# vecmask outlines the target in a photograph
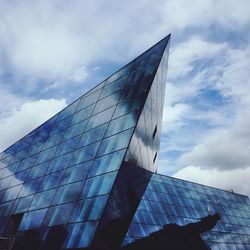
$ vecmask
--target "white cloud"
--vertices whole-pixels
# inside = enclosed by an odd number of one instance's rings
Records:
[[[207,133],[207,138],[200,144],[195,146],[192,150],[188,152],[183,154],[180,158],[179,162],[185,166],[193,164],[194,165],[199,166],[204,169],[215,168],[222,171],[225,170],[240,168],[246,168],[250,166],[250,144],[249,140],[250,136],[250,122],[248,118],[250,115],[250,111],[245,111],[238,114],[233,123],[231,127],[223,129],[217,131],[212,134]]]
[[[163,120],[163,125],[162,123],[163,128],[169,132],[172,130],[177,130],[182,126],[185,124],[183,117],[185,117],[190,110],[190,106],[187,104],[182,103],[178,103],[171,106],[172,105],[166,105],[165,109],[164,107]]]
[[[249,9],[247,7],[249,3],[248,0],[229,1],[223,0],[219,1],[211,0],[201,1],[203,0],[194,0],[191,5],[190,2],[183,0],[174,0],[170,1],[166,1],[161,5],[161,9],[164,14],[162,17],[164,21],[168,22],[170,26],[174,28],[174,30],[181,30],[192,27],[201,27],[205,28],[215,24],[231,30],[236,30],[241,27],[241,28],[246,27],[250,20]]]
[[[31,131],[44,122],[59,111],[67,105],[64,99],[60,100],[52,99],[47,100],[42,100],[30,102],[25,103],[18,109],[13,110],[10,116],[1,118],[0,121],[0,151],[2,151],[9,146],[21,138],[26,134]]]
[[[214,187],[220,188],[226,190],[232,190],[235,192],[243,194],[250,196],[250,187],[249,183],[250,175],[250,166],[245,169],[237,169],[225,171],[222,172],[215,169],[203,170],[198,167],[191,165],[177,172],[174,177],[191,181]]]
[[[205,40],[201,37],[194,36],[188,40],[176,45],[176,46],[172,51],[169,62],[169,76],[170,80],[178,78],[183,77],[188,73],[194,69],[194,65],[192,63],[198,60],[205,59],[213,58],[213,57],[227,48],[227,43],[219,43],[209,42]],[[198,69],[197,65],[195,69]]]
[[[249,23],[249,18],[246,1],[237,1],[237,3],[225,1],[216,2],[212,0],[208,1],[196,1],[191,4],[183,0],[160,1],[156,4],[150,0],[133,2],[129,1],[117,2],[112,1],[96,2],[70,1],[66,3],[59,1],[32,1],[27,0],[14,2],[6,1],[1,1],[0,6],[1,11],[0,20],[0,53],[3,59],[2,64],[8,64],[9,70],[22,77],[29,76],[37,77],[38,79],[33,78],[34,85],[41,79],[46,79],[49,86],[63,77],[72,84],[76,81],[84,81],[88,71],[88,67],[95,67],[94,63],[101,60],[125,62],[136,54],[142,51],[169,32],[176,32],[179,37],[183,29],[197,27],[202,28],[214,24],[225,26],[230,29],[236,29]],[[189,51],[184,43],[172,53],[175,58],[172,63],[176,66],[176,73],[179,69],[183,73],[191,69],[188,59],[191,52],[193,56],[204,54],[211,56],[224,45],[210,44],[198,39],[192,41],[192,46]]]

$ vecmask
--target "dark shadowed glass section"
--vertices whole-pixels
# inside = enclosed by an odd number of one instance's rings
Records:
[[[97,229],[93,243],[93,248],[102,249],[104,246],[108,249],[118,249],[120,246],[132,220],[135,213],[146,188],[150,180],[152,173],[136,166],[131,163],[127,162],[123,162],[117,177],[108,201],[102,216],[98,229]]]

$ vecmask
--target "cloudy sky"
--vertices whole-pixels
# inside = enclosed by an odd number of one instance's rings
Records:
[[[172,36],[165,105],[160,159],[158,172],[201,183],[250,195],[250,74],[250,9],[249,0],[194,0],[190,2],[185,0],[91,1],[69,1],[55,0],[29,1],[25,0],[13,1],[1,0],[0,5],[0,152],[81,95],[86,91],[169,33],[172,32]]]

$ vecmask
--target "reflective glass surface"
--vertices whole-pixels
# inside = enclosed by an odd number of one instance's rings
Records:
[[[43,124],[34,130],[0,154],[0,222],[4,224],[17,215],[21,217],[20,225],[17,225],[17,244],[15,250],[24,244],[30,235],[37,235],[41,243],[41,247],[47,250],[49,240],[57,230],[61,233],[61,248],[77,248],[89,246],[94,238],[100,222],[106,220],[101,217],[112,211],[110,201],[107,208],[108,199],[112,196],[110,200],[122,205],[122,200],[116,195],[118,182],[126,186],[120,178],[116,181],[123,161],[138,161],[140,167],[153,170],[152,159],[159,146],[159,138],[161,109],[163,104],[163,88],[165,81],[162,63],[166,59],[162,56],[168,43],[167,37],[105,80]],[[156,135],[152,137],[156,122],[158,129]],[[0,233],[4,233],[5,229],[2,225]],[[114,218],[107,216],[106,222]],[[119,210],[117,204],[115,212]],[[133,152],[131,143],[135,149]],[[167,51],[164,56],[168,56]]]
[[[127,244],[136,240],[150,235],[150,233],[160,230],[164,225],[175,224],[182,226],[200,221],[200,219],[212,214],[219,213],[221,218],[214,228],[202,234],[203,240],[213,249],[249,249],[250,245],[250,202],[249,197],[218,189],[158,174],[154,174],[146,190],[131,224],[123,244]]]

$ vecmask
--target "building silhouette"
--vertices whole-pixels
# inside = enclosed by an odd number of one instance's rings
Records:
[[[0,234],[2,238],[0,248],[20,250],[92,249],[153,249],[187,249],[188,244],[193,249],[237,249],[250,249],[250,202],[247,196],[237,194],[157,174],[157,156],[159,147],[168,58],[170,34],[162,40],[92,89],[53,117],[0,154]],[[181,241],[182,245],[177,244]]]

